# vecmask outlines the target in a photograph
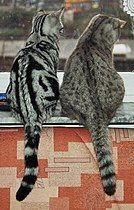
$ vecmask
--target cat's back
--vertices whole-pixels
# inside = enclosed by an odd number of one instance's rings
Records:
[[[77,46],[76,44],[76,46],[72,53],[66,62],[64,70],[64,75],[62,84],[60,90],[60,92],[67,91],[65,92],[70,92],[70,90],[76,89],[73,87],[77,87],[80,82],[81,85],[81,80],[85,81],[84,80],[83,76],[84,76],[83,72],[84,70],[84,66],[85,58],[84,60],[85,55],[84,54],[84,50],[82,46]],[[65,88],[68,87],[67,89]]]
[[[85,43],[79,44],[78,43],[70,56],[66,62],[64,70],[64,83],[65,81],[69,75],[75,76],[73,77],[80,76],[85,70],[85,69],[87,62],[87,58],[88,60],[90,56],[91,58],[91,53],[89,49],[87,51],[86,41]]]

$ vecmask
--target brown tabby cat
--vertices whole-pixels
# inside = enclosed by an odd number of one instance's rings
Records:
[[[68,60],[65,67],[65,72],[63,82],[60,91],[60,97],[62,108],[62,112],[71,118],[75,118],[81,123],[89,130],[91,130],[93,143],[96,154],[97,159],[102,181],[105,193],[109,195],[113,195],[116,190],[116,184],[115,171],[111,154],[108,136],[107,127],[114,115],[117,109],[121,105],[124,95],[125,91],[123,81],[119,74],[116,71],[113,64],[113,58],[112,53],[114,44],[119,37],[120,33],[120,29],[124,26],[126,22],[119,19],[98,14],[92,19],[87,27],[84,32],[79,39],[76,47],[71,55]]]

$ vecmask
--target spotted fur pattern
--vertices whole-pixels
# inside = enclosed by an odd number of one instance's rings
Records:
[[[59,59],[59,47],[58,45],[60,32],[62,31],[63,27],[61,21],[61,17],[63,13],[63,8],[55,13],[47,14],[43,12],[40,12],[34,17],[32,31],[29,36],[27,40],[26,45],[18,54],[15,59],[11,70],[10,83],[7,90],[7,99],[12,109],[12,112],[15,117],[19,118],[24,125],[26,138],[25,143],[25,169],[24,176],[19,189],[16,195],[17,200],[22,201],[30,192],[33,188],[37,178],[38,172],[38,162],[37,155],[40,135],[42,128],[42,123],[52,116],[52,114],[55,109],[57,102],[59,98],[59,87],[57,75],[57,70]]]
[[[92,135],[93,144],[97,159],[102,181],[103,187],[105,192],[109,195],[113,195],[116,189],[116,185],[115,170],[112,158],[108,136],[107,127],[114,115],[117,109],[121,105],[124,95],[124,85],[122,79],[115,69],[113,63],[113,55],[112,57],[113,46],[119,37],[120,32],[120,28],[126,23],[116,18],[110,17],[103,15],[97,15],[92,19],[87,27],[79,39],[76,47],[66,63],[65,70],[63,81],[60,91],[60,99],[62,107],[62,112],[68,117],[77,119],[81,123],[89,130],[91,131]]]

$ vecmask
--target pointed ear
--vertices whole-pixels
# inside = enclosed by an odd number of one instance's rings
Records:
[[[39,9],[33,17],[33,23],[37,17],[38,18],[41,14],[42,15],[46,13],[44,10],[40,9],[40,11]]]
[[[36,14],[36,16],[40,16],[41,14],[45,14],[46,13],[43,9],[39,9]]]
[[[42,12],[42,13],[46,13],[44,9],[39,9],[38,8],[37,13]]]
[[[32,22],[32,26],[34,26],[34,24],[37,18],[41,15],[45,13],[43,10],[38,10],[34,16],[33,15]]]
[[[46,13],[43,9],[39,9],[39,11],[38,9],[33,18],[36,18],[40,16],[41,15],[46,14]]]
[[[53,14],[56,16],[60,19],[61,19],[64,13],[65,9],[65,7],[62,7],[62,8]]]

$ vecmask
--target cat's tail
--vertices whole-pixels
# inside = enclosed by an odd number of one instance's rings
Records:
[[[41,127],[36,125],[37,126],[32,126],[28,125],[26,126],[25,127],[26,138],[25,145],[25,149],[24,153],[25,157],[25,169],[24,174],[20,187],[17,192],[16,194],[16,198],[19,202],[20,201],[24,200],[27,196],[32,190],[34,186],[37,179],[38,173],[38,160],[37,156],[38,148],[40,137]]]
[[[107,126],[104,126],[100,123],[98,123],[98,124],[92,127],[92,136],[93,144],[96,155],[99,168],[100,173],[103,186],[105,193],[110,196],[114,194],[116,190],[116,183],[115,170],[113,162],[112,157],[108,135],[108,130]]]

